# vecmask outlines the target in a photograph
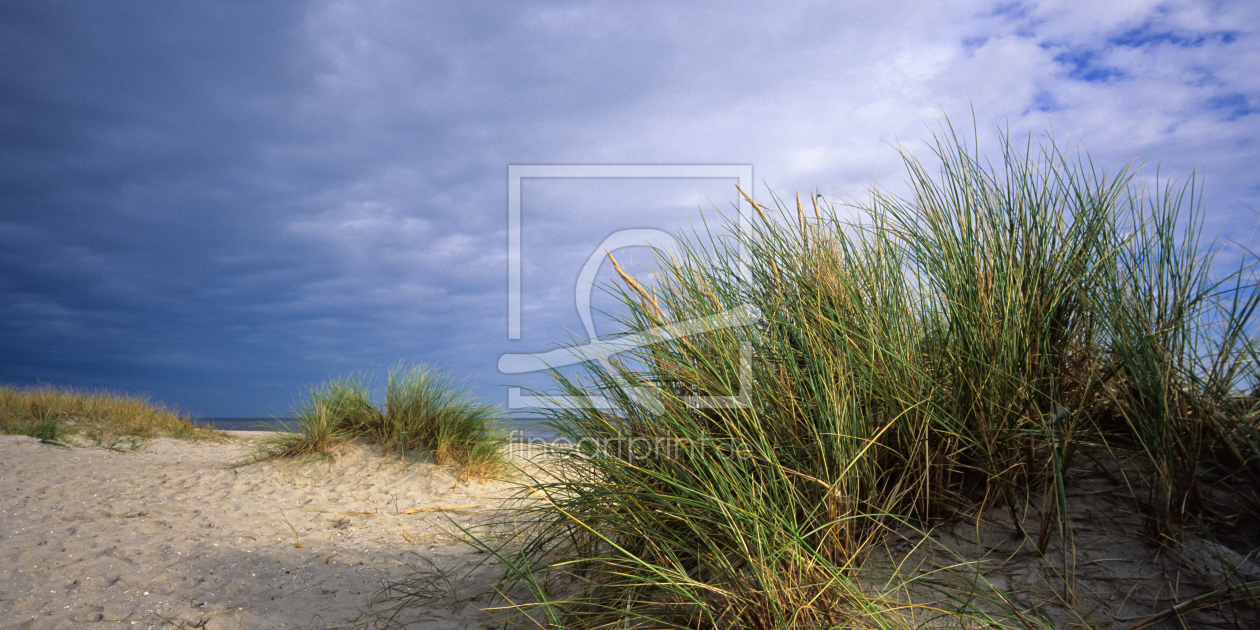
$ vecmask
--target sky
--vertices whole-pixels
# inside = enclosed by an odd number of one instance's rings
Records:
[[[393,365],[431,364],[482,402],[506,407],[509,386],[546,386],[545,376],[500,373],[501,354],[544,352],[588,336],[574,301],[579,270],[609,236],[629,228],[681,231],[735,216],[734,178],[534,178],[521,181],[521,336],[508,336],[509,165],[750,165],[758,201],[815,190],[840,201],[905,186],[898,146],[921,157],[945,116],[991,148],[997,130],[1054,137],[1113,173],[1131,163],[1146,163],[1139,178],[1200,176],[1206,187],[1207,231],[1245,240],[1260,214],[1260,4],[1252,2],[609,2],[32,2],[0,1],[0,382],[108,389],[149,396],[197,417],[284,417],[310,386],[350,374],[381,374]],[[651,250],[634,247],[616,255],[645,271]],[[616,303],[596,289],[595,311],[615,311]],[[596,318],[597,335],[616,331],[606,316]],[[604,263],[597,283],[616,278]]]

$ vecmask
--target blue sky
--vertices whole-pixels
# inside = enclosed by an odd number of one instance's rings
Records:
[[[1260,7],[1253,2],[664,3],[523,3],[315,2],[305,3],[3,2],[0,10],[0,382],[107,388],[150,395],[198,416],[282,416],[306,387],[339,375],[382,370],[398,361],[439,365],[485,401],[503,405],[507,386],[546,383],[496,371],[501,353],[543,351],[585,334],[572,299],[580,266],[607,235],[625,228],[676,229],[701,215],[731,216],[734,180],[528,180],[522,187],[522,338],[507,337],[507,167],[511,164],[752,164],[758,198],[816,190],[844,201],[877,184],[896,190],[903,184],[897,144],[920,154],[943,113],[969,128],[973,110],[983,145],[1000,125],[1017,134],[1050,130],[1113,171],[1135,159],[1148,162],[1142,176],[1201,174],[1208,188],[1209,232],[1251,229],[1260,207]]]

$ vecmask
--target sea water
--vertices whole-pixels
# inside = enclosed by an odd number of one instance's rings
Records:
[[[197,425],[216,430],[235,431],[263,431],[300,430],[300,426],[293,418],[285,417],[275,418],[263,417],[241,418],[237,417],[227,418],[195,418],[191,420]],[[551,441],[555,439],[556,432],[544,424],[542,418],[521,417],[504,420],[503,426],[509,433],[509,441]]]

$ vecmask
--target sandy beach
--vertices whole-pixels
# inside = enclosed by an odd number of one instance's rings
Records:
[[[389,614],[390,601],[373,600],[385,583],[408,575],[421,556],[456,575],[486,558],[452,539],[449,517],[464,526],[483,522],[511,489],[507,483],[457,480],[450,468],[409,460],[405,471],[398,457],[382,457],[380,449],[348,445],[333,461],[307,465],[273,462],[232,468],[254,449],[253,441],[243,438],[221,443],[155,439],[134,450],[121,452],[95,447],[58,448],[24,436],[0,436],[0,627],[30,629],[107,627],[244,628],[342,627],[372,622],[371,612]],[[489,582],[452,594],[444,608],[410,608],[397,618],[425,628],[472,628],[480,626],[477,593]]]
[[[411,459],[405,464],[376,447],[341,445],[334,458],[311,464],[277,461],[234,467],[251,453],[259,433],[238,433],[234,441],[204,442],[157,439],[117,451],[84,444],[67,450],[24,436],[0,436],[0,627],[30,629],[101,627],[234,629],[387,627],[386,618],[409,627],[447,629],[482,627],[495,574],[493,562],[452,537],[452,521],[466,527],[486,523],[514,488],[510,483],[458,480],[450,468]],[[1260,564],[1222,546],[1191,538],[1180,552],[1159,551],[1142,542],[1137,516],[1113,506],[1125,501],[1101,471],[1081,470],[1070,501],[1079,520],[1071,554],[1073,602],[1064,601],[1063,583],[1055,567],[1063,554],[1056,541],[1040,562],[1027,539],[1015,537],[996,511],[981,524],[952,523],[933,533],[946,547],[979,553],[975,574],[950,568],[957,560],[915,540],[891,541],[888,560],[912,574],[930,571],[941,580],[977,580],[1007,592],[1018,608],[1035,611],[1061,627],[1130,627],[1229,578],[1242,582],[1260,579]],[[429,564],[457,578],[483,563],[474,577],[443,592],[439,600],[397,611],[398,601],[381,596],[383,586]],[[1036,527],[1035,514],[1026,514],[1025,527]],[[527,446],[514,444],[518,463]],[[1175,627],[1173,618],[1156,627]]]

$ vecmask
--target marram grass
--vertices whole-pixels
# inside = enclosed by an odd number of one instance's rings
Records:
[[[67,435],[78,433],[98,442],[124,437],[148,438],[157,437],[172,437],[184,439],[202,439],[218,437],[216,432],[198,427],[185,416],[162,404],[140,397],[105,391],[91,391],[50,386],[24,387],[6,385],[0,388],[0,433],[28,435],[42,439],[59,440]]]
[[[1085,157],[1071,159],[1053,143],[1018,146],[1004,136],[1001,159],[988,162],[946,127],[933,144],[939,175],[903,152],[911,192],[904,198],[879,190],[846,212],[818,198],[758,207],[752,231],[741,236],[750,275],[741,277],[737,247],[706,232],[696,233],[679,257],[662,260],[653,292],[622,272],[625,288],[614,287],[630,333],[751,307],[757,322],[661,342],[632,352],[611,371],[593,363],[580,382],[556,373],[558,394],[604,396],[616,409],[552,409],[551,425],[573,445],[551,449],[545,475],[530,479],[498,529],[468,538],[504,568],[496,614],[519,627],[616,628],[903,628],[939,622],[951,627],[1050,627],[1036,612],[1016,610],[1005,595],[978,582],[963,590],[873,561],[871,552],[894,532],[923,531],[942,520],[1001,514],[1044,555],[1052,541],[1067,554],[1073,523],[1067,511],[1068,468],[1083,448],[1123,450],[1143,457],[1142,476],[1129,481],[1135,507],[1145,515],[1151,545],[1174,545],[1185,528],[1221,512],[1206,499],[1233,491],[1243,519],[1260,517],[1257,398],[1242,395],[1260,384],[1256,366],[1254,256],[1222,276],[1198,238],[1204,215],[1194,182],[1144,192],[1125,168],[1108,175]],[[740,404],[698,409],[695,397],[736,397]],[[1026,533],[1016,513],[1032,504],[1041,521]]]
[[[384,399],[379,405],[372,397],[373,383],[358,377],[336,379],[310,390],[307,397],[292,414],[300,429],[295,432],[284,432],[262,444],[259,457],[302,457],[327,453],[335,444],[358,438],[396,451],[401,455],[410,450],[421,449],[431,451],[437,463],[456,466],[465,476],[484,477],[495,474],[504,464],[503,450],[506,440],[494,407],[478,403],[453,385],[449,378],[428,367],[418,366],[406,370],[399,364],[388,373],[383,389]]]

